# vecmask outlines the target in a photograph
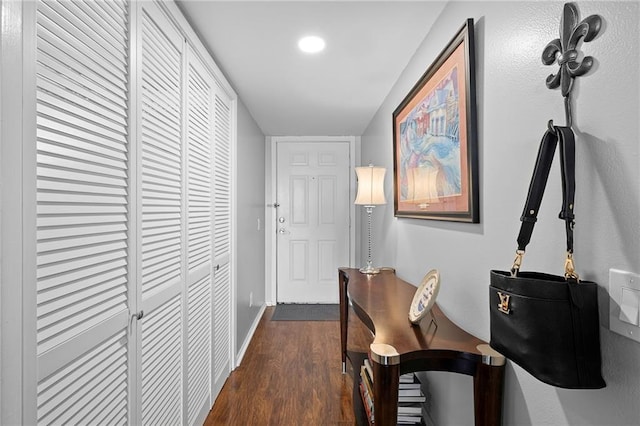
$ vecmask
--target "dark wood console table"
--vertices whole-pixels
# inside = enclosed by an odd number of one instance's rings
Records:
[[[358,384],[361,361],[368,355],[373,369],[373,384],[375,423],[379,426],[396,425],[399,375],[417,371],[447,371],[473,376],[475,426],[493,426],[501,424],[503,383],[505,358],[486,343],[461,329],[448,319],[436,304],[432,309],[435,325],[428,314],[418,325],[413,326],[408,319],[408,313],[416,288],[396,276],[394,270],[383,270],[377,275],[366,275],[353,268],[339,268],[342,369],[346,373],[346,359],[350,359],[354,372],[354,388]],[[347,352],[349,301],[358,317],[374,335],[368,354]],[[354,399],[360,396],[354,391]]]

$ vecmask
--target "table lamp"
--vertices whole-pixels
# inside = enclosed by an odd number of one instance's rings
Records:
[[[356,171],[358,184],[357,193],[355,201],[355,205],[363,205],[368,216],[368,257],[366,266],[359,269],[361,273],[370,274],[378,274],[380,269],[372,266],[371,222],[373,209],[378,205],[386,204],[384,192],[384,178],[386,169],[382,167],[374,167],[371,163],[369,166],[361,167],[356,167]]]

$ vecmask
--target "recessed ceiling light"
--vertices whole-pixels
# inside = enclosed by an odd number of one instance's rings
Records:
[[[300,50],[306,53],[317,53],[325,49],[325,42],[322,38],[315,36],[305,36],[298,41],[298,46]]]

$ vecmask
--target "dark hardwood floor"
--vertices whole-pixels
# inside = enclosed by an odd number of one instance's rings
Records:
[[[274,308],[268,306],[261,320],[241,364],[228,378],[205,422],[205,426],[224,425],[353,425],[355,421],[352,406],[352,383],[350,365],[347,374],[341,374],[340,339],[339,321],[270,321]],[[372,339],[369,332],[351,312],[349,331],[349,349],[366,352]]]

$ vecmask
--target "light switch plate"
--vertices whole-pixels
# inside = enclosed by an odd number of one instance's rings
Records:
[[[625,271],[614,269],[610,269],[609,274],[609,292],[610,298],[609,321],[609,326],[610,330],[640,343],[640,327],[631,323],[638,322],[638,318],[633,318],[634,312],[637,316],[639,307],[635,305],[636,297],[628,297],[640,293],[640,275]],[[623,304],[623,294],[626,296]]]

